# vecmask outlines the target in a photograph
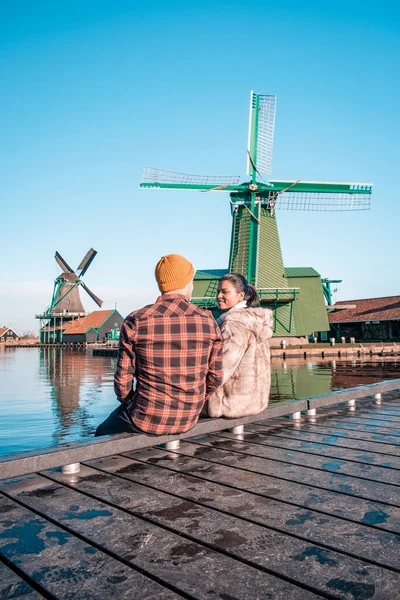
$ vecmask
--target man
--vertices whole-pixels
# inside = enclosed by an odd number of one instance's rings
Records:
[[[154,304],[132,312],[125,320],[121,328],[117,366],[114,383],[115,391],[121,405],[97,428],[96,436],[125,432],[142,432],[155,435],[179,433],[187,431],[195,425],[205,402],[223,384],[222,351],[222,339],[217,324],[210,314],[189,302],[193,289],[194,267],[188,260],[178,254],[171,254],[161,258],[155,269],[155,275],[161,294]],[[133,389],[134,378],[137,385]]]

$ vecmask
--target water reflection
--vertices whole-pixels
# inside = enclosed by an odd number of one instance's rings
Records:
[[[95,360],[93,356],[84,350],[78,350],[51,348],[40,348],[39,353],[39,377],[44,381],[47,377],[54,411],[56,418],[55,428],[53,436],[55,445],[63,442],[72,434],[80,438],[90,436],[93,432],[94,426],[91,416],[91,409],[96,401],[100,398],[103,388],[109,383],[114,371],[114,361],[109,359]]]
[[[270,401],[272,403],[290,399],[296,399],[328,393],[331,389],[332,367],[330,363],[319,363],[314,360],[305,362],[294,361],[293,359],[289,359],[280,363],[273,361],[271,382]]]
[[[71,441],[89,439],[96,427],[118,404],[113,391],[114,358],[93,356],[90,351],[58,348],[15,348],[0,351],[0,454],[44,448]],[[289,359],[272,361],[271,403],[291,399],[298,399],[327,393],[332,390],[353,387],[382,380],[400,377],[398,358],[373,357],[365,361],[339,359],[322,361]]]
[[[400,357],[370,357],[364,360],[356,359],[311,360],[287,359],[283,361],[277,360],[272,360],[272,370],[270,399],[271,403],[289,399],[299,399],[328,393],[333,390],[344,389],[400,377]]]
[[[27,450],[50,447],[61,443],[88,439],[93,433],[96,427],[118,404],[113,389],[113,378],[115,367],[115,359],[108,357],[93,357],[92,353],[84,351],[59,348],[15,348],[0,351],[0,455]]]

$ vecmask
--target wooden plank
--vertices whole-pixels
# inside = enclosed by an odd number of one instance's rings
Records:
[[[327,447],[332,447],[333,450],[338,449],[345,449],[356,450],[379,455],[383,464],[387,461],[391,461],[394,456],[397,461],[400,456],[400,448],[387,444],[376,442],[368,442],[361,440],[356,440],[338,435],[330,435],[329,432],[311,432],[303,426],[296,431],[288,429],[272,432],[268,431],[264,431],[262,427],[256,429],[245,429],[246,433],[259,434],[267,433],[267,438],[269,443],[274,443],[278,446],[287,441],[296,441],[299,443],[308,442],[322,444]]]
[[[400,503],[400,486],[396,494],[395,487],[400,485],[400,474],[397,470],[383,467],[376,467],[372,465],[356,463],[338,459],[330,459],[323,456],[313,455],[302,452],[271,447],[258,444],[245,443],[231,439],[227,439],[214,435],[202,438],[192,442],[207,449],[214,449],[226,451],[230,454],[234,452],[238,454],[239,459],[244,455],[253,458],[257,461],[264,458],[267,462],[264,469],[272,462],[287,466],[308,467],[312,469],[320,469],[337,475],[363,479],[372,485],[376,482],[386,485],[390,484],[393,488],[393,494],[397,495]],[[202,456],[207,457],[207,452]]]
[[[0,479],[10,478],[68,464],[75,463],[129,451],[145,448],[175,440],[190,438],[195,436],[231,428],[237,425],[260,421],[292,413],[292,412],[306,410],[308,405],[306,400],[287,401],[272,405],[260,414],[236,419],[225,418],[217,419],[208,418],[202,419],[189,431],[181,434],[154,436],[142,434],[123,434],[93,438],[88,442],[73,442],[56,447],[40,451],[28,452],[5,456],[0,456]]]
[[[338,407],[328,408],[329,409],[324,408],[323,411],[318,411],[318,417],[324,420],[331,417],[344,418],[348,418],[352,419],[357,418],[366,419],[366,420],[370,419],[383,421],[389,425],[392,423],[395,428],[398,428],[400,420],[400,411],[396,411],[391,414],[385,413],[379,410],[378,405],[372,404],[366,404],[356,404],[356,408],[354,412],[349,410],[348,405]]]
[[[369,421],[373,421],[373,423],[383,427],[389,427],[398,430],[400,429],[400,420],[392,417],[387,417],[365,412],[361,410],[356,410],[352,419],[365,425],[369,425]]]
[[[37,475],[32,479],[22,478],[18,483],[10,483],[7,487],[7,492],[30,509],[34,510],[44,517],[52,519],[70,532],[80,536],[96,547],[100,547],[129,564],[147,573],[151,572],[158,580],[168,584],[178,590],[186,597],[200,599],[235,598],[240,589],[240,599],[264,598],[266,589],[272,598],[284,599],[314,599],[316,595],[284,580],[226,555],[227,549],[222,553],[194,540],[130,514],[107,503],[101,502],[79,492]],[[225,531],[217,525],[216,530],[220,529],[221,544],[242,544],[239,533]],[[378,578],[378,588],[386,589],[382,576],[388,572],[374,571]],[[304,571],[299,558],[297,568]],[[393,582],[389,576],[389,589]],[[262,551],[267,563],[267,555]]]
[[[386,418],[382,419],[372,411],[365,413],[357,407],[355,411],[348,411],[346,415],[338,416],[333,417],[334,420],[355,423],[362,425],[368,426],[372,424],[376,424],[376,426],[388,428],[396,430],[398,432],[396,435],[400,434],[399,430],[400,430],[399,422],[385,419]],[[331,415],[326,415],[329,416],[331,419]]]
[[[371,564],[289,536],[269,530],[257,525],[198,505],[182,506],[182,501],[171,495],[159,494],[142,487],[142,494],[138,485],[135,490],[129,482],[115,478],[117,482],[95,482],[90,493],[96,490],[103,494],[112,491],[106,506],[118,516],[119,526],[126,533],[129,520],[116,508],[115,503],[119,506],[142,506],[141,517],[158,521],[166,527],[172,527],[182,536],[214,547],[237,558],[247,561],[260,568],[266,568],[278,575],[288,577],[304,585],[310,585],[318,591],[329,592],[330,588],[340,577],[342,581],[352,581],[354,586],[371,590],[374,585],[374,596],[379,597],[383,593],[387,593],[400,583],[400,575],[376,565]],[[84,495],[65,489],[60,494],[69,496],[65,500],[66,506],[71,501],[79,503],[81,508],[89,509],[77,498]],[[103,522],[101,526],[103,537],[107,538],[110,534]],[[35,509],[43,510],[43,502],[34,500]],[[339,597],[352,598],[349,590]],[[307,560],[307,569],[302,565]],[[28,501],[24,493],[23,500]],[[54,501],[52,507],[54,519]],[[62,513],[59,506],[57,512]],[[390,543],[388,549],[390,554]]]
[[[13,571],[4,564],[0,562],[0,598],[3,600],[8,600],[22,598],[25,600],[39,600],[45,597],[33,589],[25,580],[20,577]]]
[[[385,426],[381,421],[376,420],[373,424],[365,423],[365,420],[360,419],[355,416],[348,420],[334,418],[329,420],[330,427],[331,426],[353,431],[357,433],[361,432],[370,433],[375,433],[384,436],[390,436],[397,439],[397,443],[400,444],[400,429]]]
[[[68,464],[76,463],[124,452],[150,447],[155,444],[155,437],[142,434],[121,434],[94,439],[89,442],[74,442],[53,448],[7,456],[0,457],[0,478],[7,478],[15,477],[25,474]],[[162,444],[178,439],[184,439],[195,436],[231,428],[237,425],[246,424],[273,418],[314,407],[327,406],[356,398],[362,399],[372,394],[390,392],[400,386],[400,379],[396,379],[332,392],[326,395],[300,400],[272,403],[266,410],[259,414],[237,419],[202,419],[191,431],[181,434],[157,437],[157,443]]]
[[[360,449],[355,450],[349,448],[326,444],[322,441],[317,442],[304,439],[293,438],[291,439],[275,436],[264,435],[258,432],[245,431],[240,438],[244,441],[253,444],[258,444],[271,448],[283,449],[289,451],[293,450],[321,457],[334,458],[364,464],[375,465],[373,466],[395,469],[400,469],[400,457],[389,457],[378,452],[378,450],[372,451],[365,451],[360,454]],[[232,440],[237,440],[237,435],[227,432],[220,432],[217,437]]]
[[[197,457],[205,461],[204,470],[211,467],[208,463],[224,464],[248,471],[255,472],[326,489],[362,497],[368,499],[393,505],[400,506],[400,487],[383,483],[373,482],[343,474],[320,470],[302,466],[234,453],[225,450],[214,448],[196,443],[184,442],[178,451],[174,451],[172,454]],[[151,457],[151,450],[145,450],[142,455]],[[155,459],[155,464],[162,462],[165,458],[160,457]]]
[[[40,586],[48,594],[61,599],[74,597],[80,600],[102,600],[113,597],[131,600],[133,588],[137,591],[138,597],[150,600],[176,599],[181,597],[138,572],[105,554],[89,544],[73,536],[62,528],[58,527],[2,495],[0,495],[0,556],[16,566]],[[48,497],[52,493],[48,488]]]
[[[377,407],[381,406],[379,404],[375,404],[374,409],[375,407],[374,413],[378,415],[379,415],[380,418],[386,417],[395,418],[395,420],[400,420],[400,410],[395,410],[381,409]],[[358,412],[362,412],[365,413],[364,408],[366,409],[370,406],[368,404],[367,406],[360,408]]]
[[[400,511],[397,507],[358,497],[287,480],[277,477],[246,471],[220,464],[208,463],[197,458],[170,453],[166,454],[162,450],[154,449],[128,455],[137,463],[126,468],[131,477],[134,471],[149,486],[151,481],[147,476],[147,466],[152,465],[150,478],[154,477],[154,469],[165,472],[159,475],[166,486],[167,476],[177,491],[188,482],[192,487],[200,480],[200,486],[209,482],[222,484],[232,489],[226,495],[235,494],[239,490],[252,492],[262,498],[284,501],[293,505],[327,514],[341,516],[351,520],[400,534]],[[119,457],[112,457],[108,459],[102,459],[89,463],[98,468],[113,469],[112,462],[119,464]]]
[[[192,480],[180,482],[179,493],[166,472],[147,464],[143,470],[136,470],[137,463],[124,457],[117,457],[117,460],[105,460],[109,466],[106,472],[103,462],[102,472],[85,466],[77,482],[69,483],[68,477],[59,472],[46,472],[46,476],[106,501],[114,502],[137,515],[153,519],[160,525],[172,525],[180,531],[201,537],[206,533],[208,539],[212,528],[218,521],[218,528],[237,530],[235,520],[227,521],[226,514],[245,519],[269,529],[300,538],[318,545],[384,566],[400,570],[398,549],[400,545],[400,535],[395,535],[355,522],[350,523],[339,516],[330,516],[275,500],[260,500],[259,496],[246,492],[234,492],[229,487],[199,480],[194,485]],[[220,518],[209,507],[222,513]],[[254,536],[263,535],[263,529],[258,535],[256,530]],[[247,526],[240,524],[241,530]]]
[[[364,407],[360,407],[356,412],[357,416],[366,419],[377,419],[384,422],[391,423],[396,427],[398,427],[400,420],[400,412],[396,412],[391,414],[377,410],[366,410]]]
[[[327,435],[335,435],[350,439],[379,442],[392,445],[396,447],[400,447],[400,441],[398,437],[387,435],[383,433],[373,433],[356,430],[352,427],[347,428],[332,422],[332,424],[327,424],[330,422],[322,422],[318,420],[317,424],[312,424],[306,421],[301,421],[301,429],[316,433],[319,432],[327,432]],[[296,430],[299,426],[299,424],[285,423],[278,426],[275,424],[271,424],[270,431],[283,431],[287,426],[289,429]],[[258,430],[258,425],[251,425],[249,429],[254,430]],[[263,431],[265,431],[265,427],[269,427],[263,422],[262,427]]]

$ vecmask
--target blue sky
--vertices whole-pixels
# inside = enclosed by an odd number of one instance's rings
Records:
[[[99,252],[84,280],[104,301],[105,309],[116,305],[123,315],[155,298],[154,266],[161,255],[175,251],[191,259],[196,268],[226,268],[231,234],[228,195],[138,190],[144,164],[187,173],[245,176],[249,91],[278,94],[273,167],[273,178],[316,180],[374,182],[372,211],[356,213],[311,213],[282,211],[278,217],[285,266],[313,266],[325,277],[344,279],[336,298],[341,300],[399,294],[399,208],[397,186],[399,166],[399,7],[397,1],[368,2],[228,1],[90,1],[28,2],[0,2],[0,68],[2,87],[0,98],[0,212],[2,225],[0,263],[0,325],[11,325],[20,332],[39,326],[33,317],[49,304],[57,268],[53,257],[56,249],[75,267],[91,245]],[[87,311],[97,308],[84,293],[83,298]]]

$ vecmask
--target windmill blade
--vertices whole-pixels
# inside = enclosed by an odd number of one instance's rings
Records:
[[[55,259],[58,264],[64,273],[65,272],[74,273],[73,269],[69,266],[67,262],[66,262],[58,251],[56,251],[55,255]]]
[[[91,263],[94,259],[97,253],[92,247],[86,254],[78,267],[78,271],[81,270],[79,276],[81,277],[85,274]]]
[[[296,182],[284,181],[270,181],[270,184],[277,190],[269,195],[269,200],[275,201],[275,208],[283,210],[324,211],[345,211],[370,210],[372,188],[372,184],[366,183],[346,183],[295,181]]]
[[[80,284],[83,288],[94,301],[100,308],[104,302],[98,297],[87,287],[85,283],[81,281]]]
[[[224,191],[234,191],[239,184],[240,176],[203,176],[180,173],[158,169],[146,166],[144,170],[140,187],[143,188],[159,188],[197,190],[203,190],[207,191],[213,189],[218,190],[218,188]]]
[[[249,124],[248,149],[247,174],[255,177],[256,171],[261,175],[270,175],[272,171],[272,160],[276,106],[277,95],[265,95],[257,94],[252,91],[250,98],[250,111]]]

